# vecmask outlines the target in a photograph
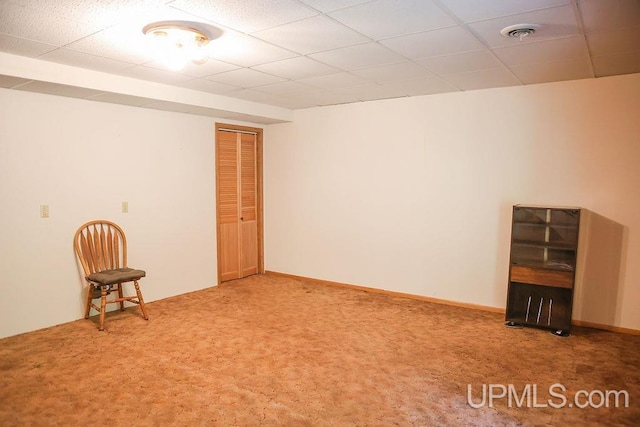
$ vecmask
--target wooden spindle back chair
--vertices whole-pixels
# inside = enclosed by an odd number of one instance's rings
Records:
[[[74,239],[74,249],[83,267],[85,278],[88,284],[85,311],[85,318],[89,318],[91,307],[100,313],[99,330],[104,330],[104,321],[107,304],[118,303],[121,310],[125,310],[124,303],[129,302],[139,305],[144,319],[148,320],[143,298],[138,282],[141,278],[146,276],[146,271],[129,268],[127,264],[127,243],[125,234],[119,226],[112,222],[104,220],[89,221],[77,230]],[[133,282],[136,295],[130,296],[125,296],[123,290],[123,283]],[[117,297],[108,299],[107,295],[117,291]],[[93,299],[100,298],[100,307],[93,303]]]

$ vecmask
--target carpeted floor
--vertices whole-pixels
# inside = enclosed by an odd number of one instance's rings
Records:
[[[139,426],[291,426],[630,425],[638,425],[640,418],[640,337],[575,327],[570,338],[560,338],[542,330],[505,328],[502,315],[349,289],[336,288],[267,274],[230,282],[217,287],[148,304],[149,322],[142,319],[137,308],[107,315],[106,332],[97,331],[95,317],[0,340],[0,426],[106,425]],[[629,393],[629,407],[616,407],[612,398],[607,407],[570,407],[577,392],[581,406],[589,401],[580,391],[591,392],[593,406],[600,406],[599,391],[623,390]],[[493,407],[483,404],[483,384],[497,396],[511,384],[514,398],[531,398],[518,404],[517,399],[496,398]],[[554,384],[557,396],[550,395],[549,387]],[[142,281],[142,288],[153,285]]]

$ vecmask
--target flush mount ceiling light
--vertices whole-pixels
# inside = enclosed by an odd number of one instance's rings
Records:
[[[501,35],[505,37],[516,38],[521,41],[525,38],[535,33],[535,31],[541,26],[536,24],[516,24],[503,28],[500,32]]]
[[[173,70],[179,70],[185,66],[190,62],[196,64],[204,64],[208,58],[206,47],[211,40],[215,38],[212,32],[206,30],[204,24],[188,21],[159,21],[147,25],[141,30],[150,41],[151,48],[155,57],[169,68]]]

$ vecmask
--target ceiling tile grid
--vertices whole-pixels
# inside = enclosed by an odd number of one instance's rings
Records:
[[[324,15],[319,15],[252,34],[261,39],[303,55],[359,44],[368,43],[370,39],[354,30]]]
[[[640,72],[640,0],[225,0],[217,1],[197,0],[0,0],[0,52],[140,79],[292,109],[391,98],[609,76]],[[179,71],[168,71],[151,57],[141,27],[157,20],[191,20],[221,30],[222,35],[208,43],[208,63],[189,66]],[[81,97],[86,91],[59,88],[0,75],[4,83],[19,81],[22,89]],[[521,39],[501,36],[500,29],[516,24],[536,24],[536,32]],[[90,93],[86,98],[137,105],[154,104],[124,95]],[[199,108],[190,109],[182,105],[178,110],[207,115]],[[154,108],[171,109],[167,103],[156,103]]]
[[[453,18],[429,0],[376,0],[370,2],[329,13],[329,16],[360,33],[372,39],[377,40],[446,27],[453,26],[457,23]]]

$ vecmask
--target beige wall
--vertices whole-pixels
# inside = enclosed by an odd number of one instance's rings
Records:
[[[19,333],[82,318],[81,286],[82,281],[72,248],[72,239],[76,229],[86,221],[99,218],[111,219],[123,226],[130,242],[129,264],[147,270],[149,276],[140,283],[146,300],[150,301],[215,285],[217,281],[215,231],[214,118],[203,117],[24,92],[0,89],[0,312],[0,337]],[[40,204],[49,204],[51,218],[39,219]],[[121,213],[121,201],[129,201],[129,214]]]
[[[353,104],[296,111],[294,122],[268,126],[265,135],[265,258],[267,270],[494,307],[505,306],[511,207],[517,203],[580,206],[588,209],[584,225],[586,241],[581,256],[582,264],[574,309],[574,319],[640,330],[640,234],[640,74],[626,76]]]
[[[265,262],[269,270],[497,307],[505,304],[510,212],[513,203],[536,203],[584,206],[590,210],[589,244],[582,257],[590,268],[582,273],[575,314],[581,320],[640,329],[640,314],[635,307],[640,299],[640,215],[640,167],[640,74],[623,77],[412,98],[296,111],[293,123],[265,127]],[[71,246],[73,233],[85,221],[100,217],[114,220],[124,227],[131,242],[130,264],[145,268],[149,274],[142,284],[146,299],[151,301],[216,285],[214,146],[214,118],[210,118],[0,89],[0,338],[82,318],[81,279]],[[51,218],[39,219],[39,205],[50,205]],[[129,214],[120,213],[121,201],[129,201]]]

